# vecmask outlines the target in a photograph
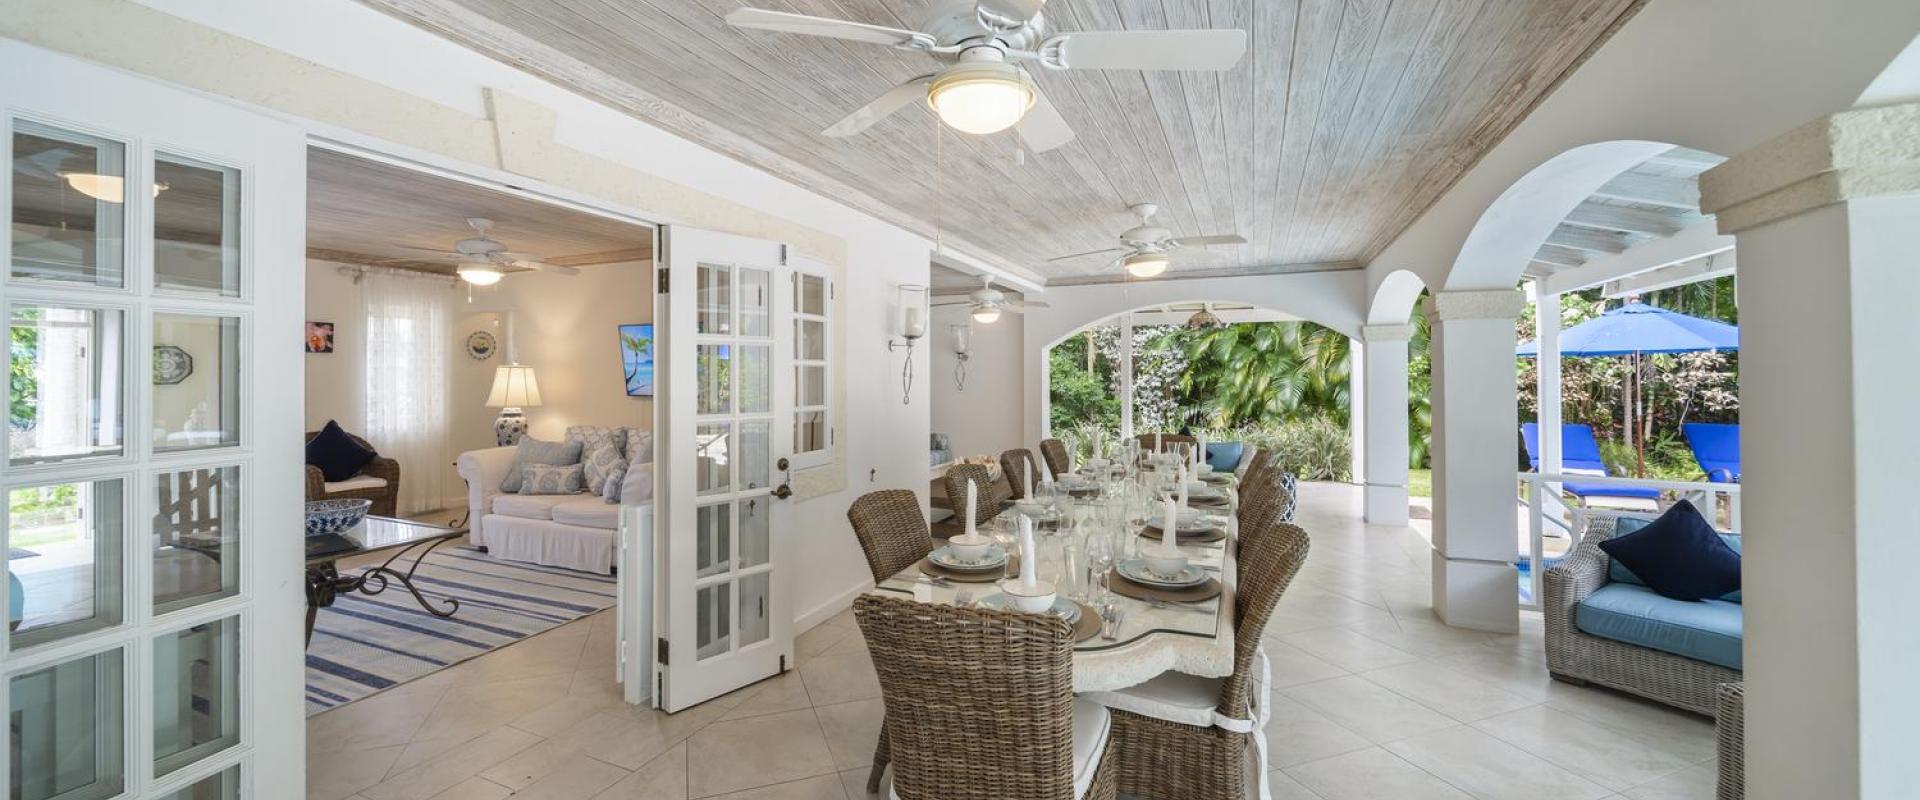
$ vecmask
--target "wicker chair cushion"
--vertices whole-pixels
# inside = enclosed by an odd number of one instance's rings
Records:
[[[1653,589],[1665,596],[1680,600],[1716,598],[1740,589],[1740,554],[1725,543],[1689,501],[1681,500],[1651,523],[1633,533],[1615,536],[1599,543],[1599,548],[1615,561],[1622,562]]]
[[[1591,635],[1661,651],[1737,670],[1742,669],[1743,605],[1718,600],[1684,601],[1661,596],[1649,587],[1620,583],[1611,583],[1596,590],[1577,606],[1574,622],[1577,628]]]
[[[377,456],[375,451],[362,445],[340,427],[337,422],[331,420],[306,444],[305,463],[319,468],[326,481],[339,482],[348,480]]]
[[[1609,559],[1608,581],[1645,586],[1646,582],[1616,559]],[[1625,535],[1643,528],[1653,520],[1634,517],[1620,517],[1616,524],[1616,535]],[[1737,553],[1742,553],[1742,540],[1739,534],[1720,532],[1719,536],[1732,549]],[[1742,603],[1742,591],[1735,591],[1717,598],[1724,601],[1736,603]]]
[[[324,490],[328,493],[334,493],[385,488],[389,482],[383,478],[367,475],[356,475],[343,481],[328,481],[323,483]]]
[[[1101,705],[1076,696],[1072,703],[1072,757],[1074,798],[1085,797],[1094,780],[1096,770],[1105,751],[1111,729],[1111,714]],[[899,795],[889,787],[889,800],[900,800]]]
[[[1175,672],[1166,672],[1144,683],[1118,690],[1085,693],[1083,697],[1113,709],[1127,711],[1167,721],[1198,727],[1211,727],[1222,688],[1222,679],[1206,678]]]

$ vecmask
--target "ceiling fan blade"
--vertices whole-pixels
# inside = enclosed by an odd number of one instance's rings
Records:
[[[1170,244],[1181,247],[1193,247],[1211,245],[1245,244],[1247,240],[1242,236],[1235,234],[1179,237],[1170,240]]]
[[[399,244],[392,244],[391,246],[397,249],[427,253],[431,253],[448,256],[457,256],[462,255],[454,251],[451,251],[445,248],[437,248],[421,247]]]
[[[1211,262],[1226,258],[1223,254],[1196,247],[1175,246],[1170,253],[1176,258],[1176,263]]]
[[[926,96],[926,87],[933,77],[929,75],[915,78],[890,89],[863,107],[856,110],[824,130],[822,134],[831,137],[845,137],[859,133],[900,109]]]
[[[534,270],[564,275],[576,275],[581,271],[575,267],[555,265],[537,261],[525,260],[516,260],[513,265]]]
[[[1034,104],[1016,125],[1016,131],[1029,149],[1035,153],[1045,152],[1064,145],[1073,139],[1075,134],[1072,128],[1046,96],[1036,88]]]
[[[1020,301],[1014,304],[1024,309],[1046,309],[1051,308],[1050,303],[1040,300],[1032,300],[1028,301]]]
[[[977,12],[987,15],[995,21],[1004,23],[1008,28],[1015,28],[1029,21],[1040,12],[1045,4],[1046,0],[979,0],[976,5]]]
[[[1091,251],[1089,251],[1047,259],[1050,262],[1056,262],[1089,256],[1110,253],[1127,251],[1129,248],[1117,247]]]
[[[932,37],[918,32],[830,18],[751,8],[739,8],[729,13],[724,19],[728,24],[737,27],[833,38],[907,48],[925,48],[934,45]]]
[[[931,307],[946,307],[966,305],[972,305],[973,303],[969,298],[963,297],[956,297],[951,299],[942,301],[936,301],[931,303]]]
[[[1232,68],[1242,59],[1247,48],[1247,32],[1236,29],[1202,29],[1198,30],[1138,30],[1078,32],[1060,35],[1060,60],[1068,69],[1174,70],[1224,70]]]

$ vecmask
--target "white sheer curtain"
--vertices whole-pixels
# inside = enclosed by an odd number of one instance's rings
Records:
[[[451,461],[448,444],[448,380],[453,292],[446,280],[368,270],[361,285],[366,317],[366,439],[384,456],[395,458],[402,469],[398,513],[407,514],[436,509],[444,505],[447,465]]]

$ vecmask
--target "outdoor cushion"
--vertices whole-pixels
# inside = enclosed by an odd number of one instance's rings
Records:
[[[1742,669],[1743,605],[1718,600],[1686,601],[1663,597],[1648,587],[1614,582],[1593,592],[1575,610],[1575,623],[1577,628],[1591,635],[1666,652],[1733,669]]]
[[[598,496],[584,494],[555,505],[551,509],[551,519],[559,523],[578,526],[613,530],[618,528],[621,506],[608,504]]]
[[[1082,695],[1109,708],[1122,710],[1167,721],[1205,728],[1213,727],[1215,710],[1220,701],[1223,678],[1207,678],[1169,671],[1143,683],[1117,690],[1090,692]]]
[[[564,495],[514,495],[500,495],[493,498],[492,510],[494,514],[527,519],[547,520],[552,519],[552,511],[555,506],[574,498]]]
[[[306,445],[305,462],[320,469],[326,482],[339,482],[351,478],[376,456],[376,452],[358,443],[340,427],[336,421],[330,420]]]
[[[1580,474],[1606,477],[1608,473],[1591,426],[1578,423],[1564,423],[1562,427],[1562,473],[1571,475]],[[1579,497],[1604,497],[1656,499],[1660,496],[1658,490],[1647,488],[1575,483],[1565,483],[1563,489]],[[1528,422],[1521,425],[1522,442],[1528,455],[1531,470],[1538,471],[1540,456],[1538,423]]]
[[[350,491],[383,488],[388,485],[387,479],[368,475],[356,475],[343,481],[329,481],[323,482],[323,490],[328,494]]]
[[[1719,597],[1740,589],[1740,555],[1721,539],[1690,502],[1682,500],[1639,531],[1601,541],[1598,546],[1612,558],[1621,562],[1651,588],[1664,596],[1680,600],[1699,600]]]
[[[1610,559],[1608,581],[1644,586],[1645,582],[1618,560]],[[1619,517],[1616,523],[1616,535],[1625,535],[1639,530],[1650,524],[1653,520],[1634,517]],[[1720,532],[1719,536],[1732,549],[1737,553],[1742,553],[1742,540],[1740,534]],[[1717,598],[1724,601],[1736,603],[1742,602],[1742,591],[1735,591]]]
[[[1224,473],[1234,471],[1241,459],[1244,449],[1244,444],[1237,442],[1208,443],[1206,451],[1206,462],[1215,472]]]
[[[537,464],[558,465],[562,466],[580,463],[582,448],[581,442],[549,442],[525,436],[519,442],[515,452],[514,459],[502,481],[500,488],[501,492],[516,493],[520,491],[527,466]]]

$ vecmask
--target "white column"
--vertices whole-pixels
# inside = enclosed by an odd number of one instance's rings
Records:
[[[1920,558],[1920,507],[1913,494],[1920,467],[1920,370],[1914,369],[1920,319],[1912,310],[1920,283],[1920,103],[1842,113],[1817,121],[1735,157],[1701,178],[1703,208],[1738,242],[1742,328],[1741,387],[1745,544],[1743,565],[1746,789],[1752,799],[1843,797],[1877,800],[1920,796],[1920,772],[1913,766],[1913,743],[1920,738],[1920,626],[1914,623],[1914,569]]]
[[[1563,467],[1561,354],[1559,340],[1561,324],[1561,294],[1542,294],[1535,296],[1537,341],[1536,372],[1536,392],[1538,409],[1540,469],[1541,473],[1560,473]],[[1537,290],[1540,285],[1536,280],[1533,285]]]
[[[1514,563],[1518,550],[1516,471],[1518,444],[1516,385],[1514,373],[1515,323],[1526,300],[1515,290],[1441,292],[1428,299],[1432,367],[1432,453],[1434,500],[1432,582],[1434,609],[1448,625],[1511,633],[1518,628],[1518,600]]]
[[[1119,355],[1118,373],[1121,392],[1121,436],[1123,440],[1134,437],[1134,390],[1133,367],[1134,356],[1133,343],[1133,323],[1131,313],[1120,314],[1118,339]]]
[[[1353,419],[1363,421],[1364,435],[1357,444],[1363,448],[1364,512],[1367,523],[1402,527],[1408,524],[1408,341],[1411,330],[1409,324],[1365,326],[1357,346],[1361,356],[1355,382]]]

